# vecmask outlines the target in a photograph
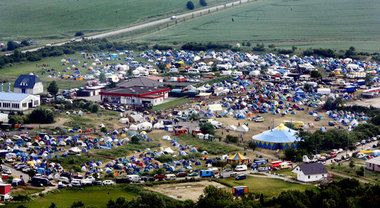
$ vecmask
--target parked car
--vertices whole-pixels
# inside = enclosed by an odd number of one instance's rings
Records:
[[[193,176],[191,177],[197,176],[200,174],[196,172],[192,172],[194,173],[190,173],[189,176]]]
[[[148,182],[154,182],[155,180],[156,179],[152,177],[148,177],[144,176],[142,178],[141,176],[141,181]]]
[[[242,174],[237,176],[236,176],[235,180],[241,180],[246,179],[246,175]]]
[[[165,178],[167,176],[164,174],[155,174],[154,177],[156,179],[161,180]]]
[[[103,180],[103,185],[114,185],[115,183],[111,180],[105,180],[104,182]]]
[[[246,171],[247,169],[247,165],[238,165],[237,167],[236,165],[235,171]]]
[[[66,177],[60,177],[58,181],[64,183],[65,184],[69,184],[70,182],[70,180]]]
[[[188,174],[185,172],[180,172],[176,174],[176,177],[186,177]]]

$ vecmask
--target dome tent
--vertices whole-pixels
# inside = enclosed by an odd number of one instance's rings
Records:
[[[269,149],[276,149],[297,148],[297,146],[296,142],[300,140],[296,136],[297,131],[295,131],[287,127],[282,124],[279,125],[279,126],[273,129],[265,131],[263,133],[253,136],[252,137],[253,141],[257,144],[258,147]]]

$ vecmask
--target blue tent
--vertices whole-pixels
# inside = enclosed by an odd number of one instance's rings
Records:
[[[295,143],[299,140],[296,136],[297,131],[290,129],[282,124],[279,125],[279,126],[271,130],[264,131],[263,133],[253,136],[252,137],[253,141],[257,144],[258,147],[269,149],[276,149],[297,148],[297,144]]]

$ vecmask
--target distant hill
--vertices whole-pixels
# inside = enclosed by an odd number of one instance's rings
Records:
[[[267,44],[273,43],[277,46],[282,46],[287,47],[296,46],[305,48],[312,47],[318,47],[340,49],[347,49],[351,46],[355,46],[356,49],[368,51],[380,51],[380,0],[374,0],[269,0],[264,0],[247,4],[213,14],[200,17],[166,30],[142,37],[146,41],[167,42],[206,41],[219,41],[240,42],[249,40],[254,44],[263,42]]]
[[[41,41],[68,38],[74,37],[75,33],[79,31],[84,32],[85,35],[90,32],[112,30],[126,26],[137,22],[166,17],[187,11],[186,6],[187,0],[0,0],[0,42],[4,42],[8,40],[19,40],[31,38],[41,42]],[[221,4],[229,0],[207,0],[208,5]],[[199,1],[194,1],[196,8],[200,8]]]

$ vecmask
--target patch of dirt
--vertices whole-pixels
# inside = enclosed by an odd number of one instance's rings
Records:
[[[181,183],[173,184],[164,184],[151,187],[147,187],[147,189],[158,192],[165,195],[182,201],[190,199],[190,200],[197,201],[200,195],[203,194],[203,191],[206,186],[212,185],[216,187],[226,187],[216,182],[210,181],[200,181],[198,182]]]

